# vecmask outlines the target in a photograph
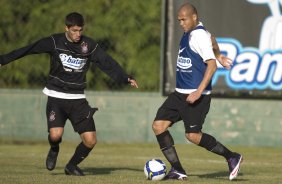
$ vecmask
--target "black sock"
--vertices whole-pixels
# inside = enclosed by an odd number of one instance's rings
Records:
[[[203,132],[201,140],[199,144],[199,146],[206,148],[207,150],[219,155],[220,155],[228,159],[232,156],[232,152],[219,142],[212,136],[208,134],[204,133]]]
[[[48,138],[48,140],[51,147],[51,150],[55,152],[59,152],[59,144],[61,143],[62,139],[61,137],[58,141],[55,141],[51,140],[50,135],[49,133]]]
[[[83,161],[88,155],[93,148],[89,148],[87,147],[81,142],[77,147],[74,154],[71,159],[70,158],[69,164],[77,166],[75,165],[77,165]]]
[[[169,132],[170,131],[166,131],[158,135],[156,135],[158,142],[162,151],[162,152],[166,158],[170,163],[172,167],[178,171],[182,172],[186,173],[185,172],[179,160],[176,150],[174,146],[174,141],[172,137]]]

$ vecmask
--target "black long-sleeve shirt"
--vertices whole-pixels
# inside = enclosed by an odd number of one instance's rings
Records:
[[[124,83],[128,82],[128,76],[117,62],[102,49],[95,41],[88,37],[82,36],[80,41],[76,43],[67,40],[65,33],[59,33],[39,40],[27,46],[15,50],[5,55],[0,55],[0,64],[5,65],[24,56],[33,54],[48,53],[50,56],[50,70],[46,85],[46,88],[58,92],[73,94],[84,94],[84,90],[86,86],[86,73],[88,70],[91,62],[95,62],[96,66],[100,68],[104,72],[117,82]]]

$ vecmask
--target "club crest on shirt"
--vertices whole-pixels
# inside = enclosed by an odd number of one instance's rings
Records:
[[[51,111],[49,115],[49,121],[54,121],[55,119],[55,115],[56,115],[54,111]]]
[[[89,49],[88,48],[88,44],[84,42],[82,42],[81,45],[81,49],[82,53],[87,53]]]

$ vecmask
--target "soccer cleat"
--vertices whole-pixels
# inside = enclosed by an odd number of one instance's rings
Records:
[[[186,174],[184,170],[184,172],[180,172],[176,170],[173,168],[172,167],[168,174],[164,177],[164,180],[168,180],[172,179],[177,180],[185,180],[187,179],[187,175]]]
[[[239,153],[234,153],[232,157],[231,158],[227,160],[230,173],[229,180],[232,180],[237,177],[237,176],[239,172],[240,167],[240,163],[241,163],[243,159],[242,155],[238,154]]]
[[[49,152],[46,159],[46,168],[51,171],[52,170],[55,168],[58,154],[59,152],[54,151],[50,148]]]
[[[80,176],[84,176],[84,174],[81,169],[77,166],[69,164],[67,164],[65,168],[65,174],[68,175]]]

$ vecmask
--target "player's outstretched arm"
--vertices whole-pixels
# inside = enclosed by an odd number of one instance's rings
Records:
[[[217,55],[217,59],[219,62],[224,68],[229,70],[229,68],[230,70],[233,63],[233,61],[229,58],[221,54],[218,56]]]
[[[138,88],[138,85],[135,79],[131,76],[125,73],[125,72],[118,62],[109,55],[98,45],[96,48],[95,52],[93,52],[93,61],[95,61],[95,65],[99,68],[114,80],[119,83],[128,84],[128,83],[133,87]]]
[[[214,36],[211,36],[212,45],[214,53],[217,59],[222,66],[227,69],[230,69],[232,65],[233,61],[229,58],[220,53],[220,50],[217,42]]]
[[[0,55],[0,69],[2,65],[2,55]]]
[[[13,50],[6,54],[0,55],[0,65],[3,66],[8,64],[11,62],[21,58],[28,55],[34,54],[47,53],[51,52],[54,48],[54,46],[53,39],[50,37],[45,37],[33,43],[23,47]]]
[[[135,79],[131,78],[128,78],[128,83],[129,81],[130,85],[136,88],[138,88],[138,85]]]

